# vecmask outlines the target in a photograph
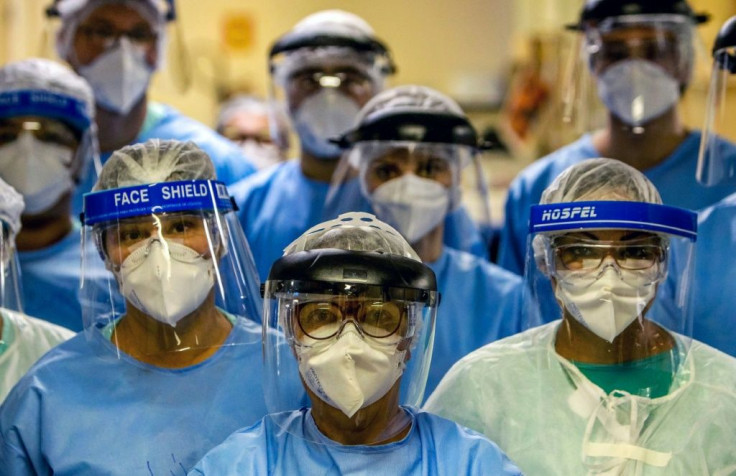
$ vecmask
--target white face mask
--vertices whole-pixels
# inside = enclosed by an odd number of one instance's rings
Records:
[[[123,262],[120,271],[121,292],[135,307],[158,321],[175,327],[179,320],[188,315],[198,308],[209,294],[214,284],[214,273],[212,260],[204,258],[191,248],[172,241],[164,242],[155,238],[151,238],[128,256]]]
[[[319,158],[328,159],[335,159],[340,157],[342,151],[337,145],[330,143],[328,139],[338,137],[351,128],[359,112],[359,107],[354,101],[333,88],[323,88],[317,93],[310,96],[302,102],[294,116],[294,124],[302,146],[307,152]]]
[[[90,84],[94,92],[96,102],[105,109],[123,115],[127,114],[146,92],[154,69],[149,66],[145,58],[145,49],[134,45],[126,38],[122,37],[117,45],[105,52],[92,63],[78,68],[79,72]]]
[[[611,266],[606,266],[596,280],[588,286],[558,280],[555,291],[555,295],[570,313],[574,317],[592,332],[610,343],[633,322],[640,315],[647,305],[654,297],[657,285],[640,272],[625,270],[618,270]]]
[[[74,153],[71,148],[38,140],[29,132],[22,132],[16,140],[0,147],[0,177],[22,194],[25,202],[24,214],[34,215],[47,210],[57,203],[64,194],[72,189],[74,185],[70,169]]]
[[[450,202],[450,191],[437,181],[420,177],[410,173],[395,179],[390,180],[376,188],[370,198],[374,210],[377,216],[394,227],[412,244],[418,241],[442,222],[449,210]]]
[[[597,79],[597,87],[599,96],[608,109],[622,121],[631,126],[636,126],[644,124],[668,111],[678,103],[680,96],[680,87],[679,82],[660,66],[649,61],[637,59],[631,59],[618,62],[607,68]]]
[[[275,144],[264,143],[260,143],[254,140],[244,140],[240,145],[242,151],[245,157],[253,162],[252,163],[260,170],[285,160],[281,151]]]
[[[359,410],[377,401],[387,393],[402,374],[404,369],[404,358],[406,351],[398,351],[395,345],[378,345],[361,337],[355,328],[347,328],[335,339],[323,342],[318,342],[312,347],[296,347],[299,363],[299,371],[310,390],[331,406],[337,408],[350,418]]]

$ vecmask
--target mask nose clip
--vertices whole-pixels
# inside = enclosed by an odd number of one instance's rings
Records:
[[[352,324],[354,330],[353,332],[358,334],[362,339],[365,339],[365,335],[359,323],[352,317],[347,317],[342,323],[336,334],[338,340],[349,331],[345,328],[348,324]]]
[[[606,271],[610,269],[615,271],[616,275],[620,278],[622,278],[622,271],[617,261],[609,254],[604,257],[601,263],[599,270],[597,274],[597,278],[602,277]]]

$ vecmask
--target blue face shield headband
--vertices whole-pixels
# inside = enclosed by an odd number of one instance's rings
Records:
[[[589,229],[633,229],[683,237],[694,242],[697,235],[697,214],[692,211],[670,206],[638,202],[612,201],[582,201],[580,202],[560,203],[532,206],[529,227],[530,234],[564,231],[568,232]]]
[[[23,116],[38,116],[58,120],[68,124],[81,133],[85,131],[90,127],[91,119],[87,113],[86,106],[84,102],[69,96],[42,90],[19,90],[0,93],[0,118],[9,118]]]
[[[82,222],[86,225],[94,225],[99,223],[154,213],[166,213],[197,210],[206,211],[217,211],[224,213],[234,210],[226,185],[221,182],[213,180],[192,180],[186,181],[163,182],[101,191],[84,194],[84,211],[82,215]]]

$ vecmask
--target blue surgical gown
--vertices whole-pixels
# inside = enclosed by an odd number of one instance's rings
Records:
[[[593,147],[592,135],[585,135],[578,140],[533,163],[521,172],[510,185],[505,207],[505,223],[501,230],[498,259],[498,263],[503,267],[518,274],[523,274],[526,251],[530,206],[539,203],[543,191],[562,172],[570,166],[589,158],[596,158],[602,155]],[[714,204],[731,193],[736,189],[736,178],[714,187],[706,187],[696,182],[695,175],[700,139],[700,132],[691,132],[673,153],[658,165],[643,171],[660,192],[664,204],[696,210]]]
[[[260,326],[240,319],[223,345],[212,357],[194,366],[178,369],[166,369],[145,364],[124,354],[116,355],[116,348],[95,329],[88,329],[47,353],[14,388],[0,409],[0,468],[13,476],[34,475],[184,475],[208,451],[237,429],[258,422],[267,412],[263,395]]]
[[[223,443],[212,450],[198,463],[190,475],[264,475],[269,474],[344,475],[515,475],[522,474],[496,445],[481,435],[435,415],[404,406],[412,421],[412,427],[402,440],[384,445],[341,445],[330,440],[319,431],[308,409],[269,415],[252,427],[243,429],[233,434]]]
[[[302,173],[299,161],[292,160],[261,171],[229,187],[230,192],[239,208],[238,215],[253,253],[260,280],[265,281],[273,262],[282,256],[284,249],[311,227],[324,221],[336,218],[339,214],[354,211],[372,211],[369,202],[363,197],[357,180],[348,181],[339,189],[337,197],[329,201],[335,204],[328,209],[325,205],[330,183],[309,179]],[[483,256],[487,256],[487,249],[478,229],[464,210],[461,208],[446,218],[445,244]]]
[[[23,311],[27,314],[75,331],[81,330],[83,326],[82,311],[79,296],[81,269],[81,226],[75,221],[72,231],[60,241],[48,247],[39,250],[18,252],[22,281],[24,307]],[[95,279],[109,274],[94,244],[88,241],[84,249],[86,279]]]
[[[255,172],[256,168],[249,159],[244,156],[240,148],[205,125],[182,114],[169,106],[149,101],[146,119],[139,134],[133,143],[141,143],[153,138],[184,141],[192,141],[209,155],[215,167],[218,180],[229,184]],[[82,198],[83,194],[90,191],[96,182],[97,177],[94,167],[89,167],[87,173],[78,186],[73,197],[73,213],[77,216],[82,210]],[[102,164],[110,157],[111,153],[101,155]]]
[[[427,265],[435,272],[441,297],[435,328],[435,335],[432,357],[425,396],[431,394],[450,367],[464,356],[490,342],[512,335],[522,330],[521,305],[522,281],[520,277],[474,255],[445,247],[439,259]]]

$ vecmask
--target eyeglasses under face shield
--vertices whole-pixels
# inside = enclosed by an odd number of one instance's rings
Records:
[[[550,250],[554,257],[550,262],[554,263],[550,273],[562,281],[569,281],[595,277],[609,267],[619,270],[636,272],[652,284],[661,280],[666,276],[666,260],[669,244],[667,237],[654,234],[638,232],[634,230],[620,240],[610,241],[603,241],[582,236],[578,233],[559,235],[550,239]]]
[[[377,339],[380,344],[394,345],[414,337],[422,320],[421,316],[424,308],[433,306],[427,301],[428,296],[426,292],[406,289],[384,288],[377,286],[353,285],[339,285],[340,290],[336,293],[275,293],[279,298],[279,310],[282,326],[295,345],[311,345],[337,337],[347,330],[349,323],[361,336]]]

